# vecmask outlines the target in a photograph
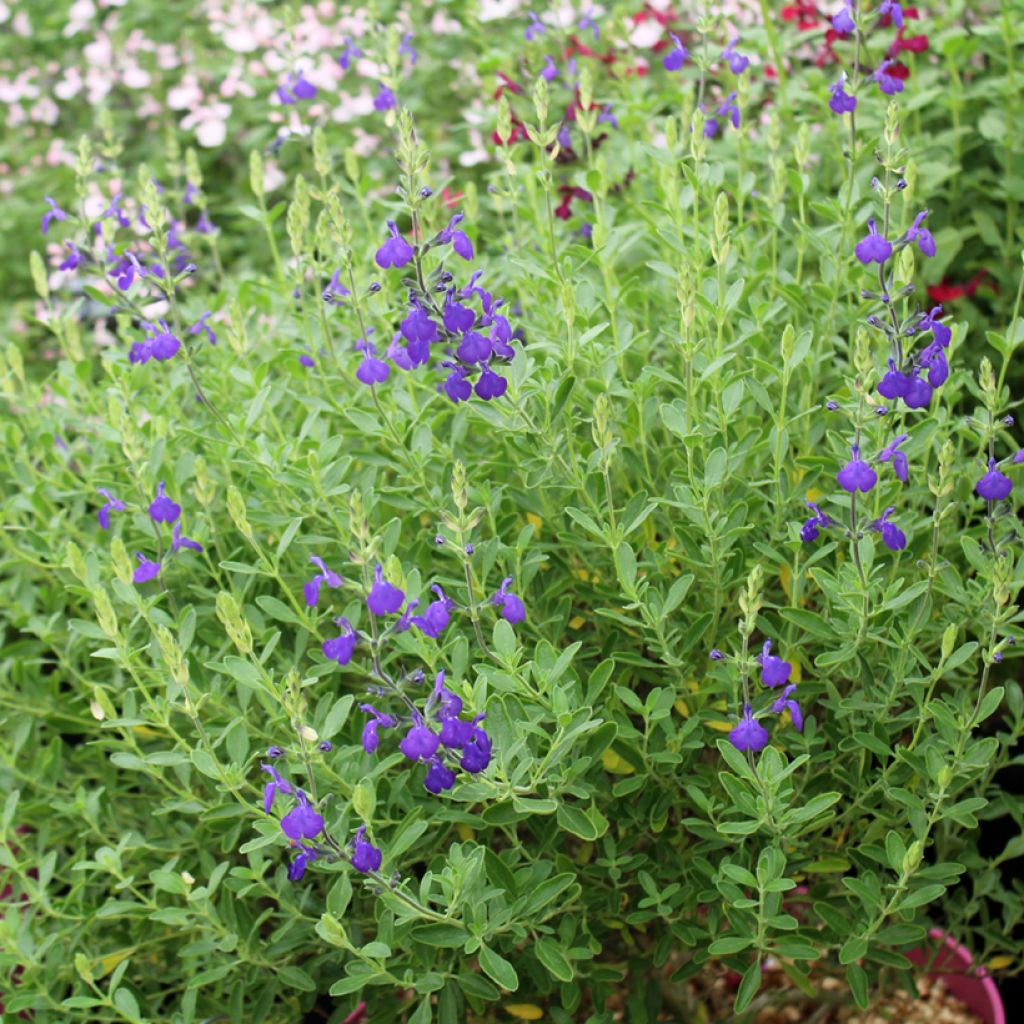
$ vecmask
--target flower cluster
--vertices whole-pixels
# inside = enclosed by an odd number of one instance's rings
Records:
[[[439,390],[455,403],[468,400],[474,392],[485,401],[500,397],[507,391],[508,379],[499,372],[516,357],[512,342],[522,336],[513,329],[503,310],[504,302],[478,284],[482,271],[473,272],[464,286],[458,287],[454,274],[445,267],[444,257],[426,278],[422,261],[429,252],[449,249],[467,263],[475,258],[473,242],[462,226],[464,215],[456,212],[445,227],[427,241],[414,246],[405,239],[394,222],[388,221],[389,238],[376,251],[375,262],[382,269],[402,269],[413,263],[416,277],[403,280],[408,292],[406,312],[385,354],[402,371],[410,371],[429,365],[445,374]],[[370,386],[384,382],[390,376],[390,366],[366,337],[356,344],[363,356],[356,374],[359,380]]]

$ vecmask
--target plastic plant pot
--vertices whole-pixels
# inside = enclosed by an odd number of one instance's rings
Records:
[[[929,976],[943,981],[950,993],[962,1002],[986,1024],[1006,1024],[1005,1010],[995,983],[983,968],[975,970],[970,952],[941,929],[934,928],[929,933],[930,937],[941,944],[937,953],[933,947],[919,947],[906,954],[913,963],[930,966]]]

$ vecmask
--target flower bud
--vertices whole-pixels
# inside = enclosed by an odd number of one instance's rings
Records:
[[[456,507],[460,512],[464,512],[468,504],[468,484],[464,464],[457,459],[453,467],[452,484],[452,494],[454,503]]]
[[[115,638],[118,634],[119,630],[117,617],[106,591],[102,586],[93,590],[92,595],[98,623],[101,629],[108,638]]]
[[[237,529],[249,540],[253,540],[253,532],[247,517],[244,498],[236,486],[232,485],[228,487],[227,501],[228,511]]]
[[[264,168],[262,155],[258,149],[254,149],[250,154],[249,166],[250,170],[250,187],[252,191],[257,198],[262,200],[265,190]]]
[[[33,250],[29,256],[30,269],[31,275],[35,289],[39,297],[45,301],[49,301],[49,289],[46,271],[42,258],[37,250]]]
[[[126,586],[132,583],[134,571],[133,562],[123,542],[120,537],[114,537],[111,543],[111,559],[115,574],[119,581]]]
[[[189,681],[189,669],[183,653],[173,634],[164,625],[158,625],[156,629],[156,636],[163,658],[174,681],[184,687]]]
[[[80,549],[73,541],[69,541],[65,549],[65,563],[74,576],[83,584],[87,584],[87,580],[88,572],[85,560]]]
[[[241,654],[248,655],[253,652],[253,643],[251,631],[247,623],[243,618],[234,597],[229,593],[222,591],[217,596],[215,607],[217,616],[232,641]]]
[[[352,807],[358,818],[365,822],[371,821],[375,808],[375,794],[371,784],[364,780],[359,783],[353,788],[351,802]]]
[[[321,126],[317,126],[314,130],[312,137],[312,145],[314,169],[320,178],[325,180],[330,177],[331,169],[330,155],[326,135]]]

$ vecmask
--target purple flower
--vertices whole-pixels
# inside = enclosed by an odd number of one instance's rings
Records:
[[[457,226],[463,219],[463,213],[457,213],[452,218],[449,223],[438,235],[438,244],[452,244],[454,251],[466,261],[471,261],[474,257],[474,250],[470,238]]]
[[[303,352],[298,356],[298,360],[301,365],[307,368],[314,368],[316,364],[312,356],[307,352]]]
[[[367,605],[371,613],[377,616],[381,616],[398,612],[405,598],[403,591],[383,578],[383,571],[382,566],[379,562],[375,567],[374,581],[367,597]]]
[[[739,724],[732,729],[728,735],[729,742],[739,751],[747,751],[758,752],[766,746],[769,740],[769,735],[766,729],[754,718],[750,704],[745,704],[743,710],[743,716]]]
[[[899,448],[902,443],[908,439],[909,435],[904,433],[896,437],[891,443],[881,450],[877,456],[875,461],[884,462],[892,461],[894,471],[898,479],[904,483],[908,482],[909,474],[907,457]]]
[[[180,521],[174,523],[172,534],[171,549],[175,554],[183,548],[199,552],[203,552],[203,546],[198,542],[182,534],[182,529]]]
[[[380,713],[371,704],[360,705],[360,710],[373,716],[370,720],[366,722],[362,731],[361,741],[365,752],[370,755],[376,750],[379,744],[379,729],[395,727],[398,723],[396,718],[390,715]]]
[[[796,684],[791,684],[786,686],[782,694],[773,703],[771,707],[772,712],[779,714],[788,709],[794,726],[798,732],[802,732],[804,721],[802,712],[796,700],[790,697],[796,689]]]
[[[408,315],[400,322],[401,335],[410,343],[409,355],[415,366],[426,362],[429,355],[429,345],[438,339],[438,326],[416,300],[410,303]]]
[[[904,19],[901,4],[896,0],[882,0],[877,13],[882,17],[888,15],[891,19],[893,25],[897,28],[902,28],[904,24]]]
[[[185,187],[183,195],[183,200],[186,205],[192,205],[194,204],[199,193],[199,189],[191,181],[186,181]]]
[[[761,680],[767,686],[772,687],[783,685],[787,682],[792,671],[791,663],[771,654],[772,640],[766,640],[763,646],[762,653],[757,657],[761,664]]]
[[[490,603],[499,606],[501,610],[500,614],[511,624],[514,625],[524,620],[526,615],[524,603],[516,594],[508,590],[512,582],[512,576],[504,578],[499,589],[490,599]]]
[[[134,570],[133,577],[133,583],[140,584],[153,580],[157,577],[161,569],[161,563],[148,560],[144,554],[140,552],[136,552],[136,557],[139,562],[139,566]]]
[[[688,58],[688,51],[677,35],[670,33],[670,37],[673,43],[673,49],[664,57],[662,62],[665,70],[672,72],[680,70]]]
[[[318,749],[320,752],[327,753],[332,752],[334,748],[332,742],[328,740],[324,740],[318,745]]]
[[[936,244],[934,238],[929,230],[921,227],[921,223],[928,214],[929,210],[924,210],[916,216],[911,226],[905,234],[905,240],[909,243],[916,241],[921,252],[928,257],[934,257],[936,253]]]
[[[856,30],[856,24],[852,15],[851,4],[847,1],[846,5],[836,14],[831,18],[833,29],[838,33],[845,36],[853,34]]]
[[[910,386],[902,399],[908,408],[924,408],[929,405],[933,394],[933,389],[930,384],[915,374],[911,379]]]
[[[839,80],[831,87],[831,94],[829,102],[829,106],[833,113],[840,115],[853,112],[857,105],[857,98],[845,92],[846,77],[844,73]]]
[[[864,493],[868,493],[875,485],[877,481],[877,475],[874,469],[866,462],[861,459],[858,446],[851,446],[851,460],[837,473],[837,481],[843,489],[852,494],[859,490]]]
[[[424,786],[431,794],[438,795],[443,791],[453,788],[455,781],[455,772],[447,766],[437,757],[432,757],[428,763],[428,769],[424,781]]]
[[[951,329],[946,325],[941,323],[937,320],[942,314],[942,305],[934,306],[927,314],[922,313],[916,328],[919,331],[932,331],[933,340],[939,343],[942,348],[947,348],[951,340]]]
[[[406,758],[414,761],[418,760],[427,761],[434,756],[439,745],[440,741],[438,734],[434,732],[419,719],[409,730],[399,744],[399,749]]]
[[[881,91],[887,95],[893,95],[902,92],[904,88],[904,84],[903,80],[888,73],[888,69],[895,63],[890,59],[885,59],[871,77],[873,81],[877,82]]]
[[[60,208],[55,200],[49,196],[45,196],[44,199],[51,209],[44,214],[41,219],[41,232],[46,235],[53,221],[64,221],[68,219],[68,214]]]
[[[445,363],[444,365],[452,369],[452,371],[443,383],[441,387],[452,402],[457,403],[461,401],[466,401],[472,396],[472,386],[467,379],[468,371],[464,368],[451,363]]]
[[[313,839],[323,831],[324,821],[322,817],[311,804],[307,796],[302,790],[298,790],[296,794],[298,801],[295,807],[282,818],[280,823],[282,831],[292,840]]]
[[[594,40],[597,41],[600,39],[600,31],[598,26],[592,17],[592,11],[588,9],[582,13],[578,25],[580,32],[584,32],[588,29],[592,31]]]
[[[101,220],[110,217],[115,217],[121,227],[131,227],[131,220],[124,211],[121,204],[123,197],[122,193],[117,193],[109,206],[100,215]]]
[[[73,242],[68,241],[64,244],[69,251],[67,256],[59,265],[58,269],[66,271],[76,269],[83,264],[87,260],[85,254],[81,252]]]
[[[878,392],[884,397],[891,400],[906,396],[912,385],[912,378],[897,369],[894,360],[888,360],[889,371],[884,375],[877,388]]]
[[[890,506],[883,512],[882,516],[871,523],[870,528],[882,534],[882,539],[886,546],[895,552],[901,551],[906,547],[907,539],[903,531],[889,521],[889,517],[895,512],[895,507]]]
[[[530,23],[524,32],[524,39],[529,42],[538,37],[546,32],[546,28],[540,20],[536,13],[530,11],[528,15]]]
[[[613,111],[612,105],[608,104],[603,107],[597,119],[598,123],[609,123],[614,129],[618,130],[620,126],[616,116]],[[585,223],[583,228],[588,228],[591,226]],[[584,232],[584,237],[589,237],[589,233]]]
[[[182,507],[166,495],[165,481],[161,480],[158,485],[156,496],[149,507],[149,513],[154,522],[161,522],[172,523],[180,517]]]
[[[715,648],[710,651],[709,656],[710,660],[715,661],[720,661],[725,660],[725,654],[719,649]]]
[[[205,311],[190,329],[190,335],[197,335],[205,332],[208,340],[211,345],[215,345],[217,341],[217,336],[207,322],[212,315],[211,311]]]
[[[988,470],[978,482],[975,489],[979,496],[988,501],[998,501],[1007,498],[1012,490],[1012,482],[1009,477],[1000,472],[996,467],[996,462],[993,457],[988,464]]]
[[[449,624],[451,610],[454,606],[454,602],[446,596],[441,586],[434,584],[431,589],[437,594],[437,599],[429,604],[422,616],[414,616],[411,620],[412,624],[427,636],[437,639]]]
[[[321,571],[304,585],[304,595],[308,607],[315,607],[318,603],[321,586],[325,583],[332,588],[337,588],[343,586],[343,580],[339,575],[328,568],[320,556],[311,556],[309,561]]]
[[[492,353],[492,344],[489,338],[476,331],[471,330],[464,335],[455,353],[461,361],[466,363],[485,362],[489,359]]]
[[[392,267],[399,268],[408,264],[415,257],[414,249],[401,235],[394,221],[386,221],[391,236],[376,252],[375,261],[380,268],[385,269]]]
[[[344,36],[343,41],[344,47],[341,54],[338,58],[338,62],[343,70],[348,70],[353,59],[363,56],[363,52],[359,50],[349,36]]]
[[[814,513],[804,524],[801,529],[801,539],[805,542],[810,542],[817,539],[821,528],[826,528],[831,525],[831,521],[820,509],[815,503],[807,500],[806,504]]]
[[[941,345],[937,342],[933,341],[931,345],[927,346],[922,352],[919,358],[922,365],[927,367],[928,384],[933,388],[939,388],[945,383],[949,376],[949,365]]]
[[[475,323],[476,315],[472,309],[454,301],[453,294],[449,293],[446,299],[442,317],[446,329],[451,333],[461,333],[470,330]]]
[[[337,637],[326,639],[322,645],[322,652],[325,658],[332,661],[336,661],[339,665],[347,665],[351,659],[357,643],[358,635],[346,617],[340,617],[335,620],[335,624],[342,628],[342,632]]]
[[[462,749],[471,738],[474,727],[474,723],[453,717],[443,720],[439,736],[440,744],[450,749]]]
[[[293,788],[290,783],[281,776],[273,765],[262,764],[260,768],[271,776],[271,781],[265,785],[264,794],[264,812],[270,814],[277,793],[292,794]],[[268,752],[276,750],[282,752],[280,748],[271,748]],[[281,756],[279,754],[270,756]]]
[[[476,394],[482,399],[491,400],[503,396],[507,390],[508,384],[507,379],[494,372],[488,365],[484,367],[474,389]]]
[[[267,756],[272,759],[282,757],[285,752],[283,748],[278,745],[271,745],[267,750]]]
[[[460,764],[464,771],[474,774],[483,771],[489,765],[491,758],[492,742],[488,734],[482,728],[475,728],[466,744]]]
[[[722,59],[727,61],[730,69],[736,75],[742,74],[746,70],[750,63],[749,58],[737,52],[735,49],[736,44],[740,42],[740,37],[737,36],[731,39],[726,49],[723,50],[721,55]]]
[[[199,215],[195,227],[196,232],[206,235],[210,235],[215,234],[218,230],[215,224],[210,218],[206,210],[202,210]]]
[[[366,385],[371,386],[386,381],[390,374],[390,368],[387,363],[377,357],[372,346],[367,344],[363,346],[363,358],[356,372],[357,379]]]
[[[545,65],[540,72],[540,76],[550,83],[558,74],[558,68],[551,55],[545,55]]]
[[[113,496],[109,490],[101,488],[97,492],[108,500],[97,512],[97,517],[100,527],[105,530],[110,529],[110,511],[124,511],[127,507],[123,502]]]
[[[382,112],[387,110],[394,109],[397,105],[397,99],[395,93],[383,83],[379,83],[378,91],[373,101],[373,105],[376,110]]]
[[[867,265],[873,262],[883,264],[892,256],[892,244],[883,236],[878,233],[875,218],[868,218],[868,234],[855,246],[855,255],[862,264]]]
[[[363,873],[370,873],[379,870],[382,863],[382,852],[365,839],[366,826],[360,826],[354,838],[351,862],[354,868]]]
[[[300,852],[295,859],[289,866],[287,876],[289,880],[294,882],[299,880],[304,876],[307,866],[321,855],[320,851],[299,843],[298,846]]]
[[[278,98],[282,104],[291,105],[301,101],[309,100],[315,97],[317,93],[316,87],[304,77],[301,72],[292,72],[288,76],[284,84],[278,87],[276,91]]]
[[[418,56],[417,52],[411,44],[413,37],[413,33],[407,32],[402,37],[399,48],[399,53],[410,58],[410,64],[414,66],[417,62]]]

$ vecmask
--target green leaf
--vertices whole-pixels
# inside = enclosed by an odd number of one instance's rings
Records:
[[[514,992],[518,989],[519,982],[516,972],[511,963],[486,945],[482,945],[478,958],[481,969],[503,989]]]
[[[841,964],[846,965],[861,959],[866,955],[868,948],[868,940],[860,936],[848,938],[841,948],[839,954],[839,960]]]
[[[851,963],[846,967],[846,978],[855,1002],[860,1009],[865,1010],[869,1008],[870,1002],[869,994],[868,977],[865,971],[859,964]]]
[[[745,970],[738,988],[733,1010],[739,1014],[748,1007],[758,992],[762,978],[762,972],[760,958],[758,958]]]
[[[285,985],[307,992],[315,992],[317,988],[315,981],[311,976],[297,966],[287,964],[278,967],[275,972],[276,977],[280,978]]]
[[[552,938],[542,937],[535,942],[534,950],[539,960],[556,979],[565,982],[571,982],[574,975],[572,964],[562,948]]]
[[[727,936],[711,943],[708,948],[708,952],[713,956],[727,956],[742,952],[754,945],[754,941],[751,937]]]

